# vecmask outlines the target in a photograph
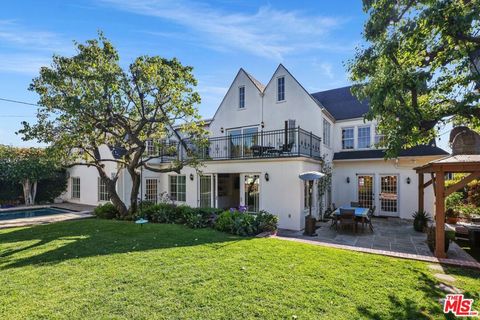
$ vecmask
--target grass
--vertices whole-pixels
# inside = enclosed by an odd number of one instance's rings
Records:
[[[58,223],[27,228],[0,230],[0,319],[92,319],[241,319],[257,318],[284,319],[353,319],[403,319],[444,318],[438,298],[445,296],[434,286],[438,283],[425,263],[346,251],[274,239],[240,238],[208,229],[194,230],[182,226],[148,224],[142,227],[126,222],[99,220],[94,219]],[[448,268],[448,273],[457,277],[456,286],[464,290],[466,295],[475,299],[475,309],[479,310],[480,272]]]

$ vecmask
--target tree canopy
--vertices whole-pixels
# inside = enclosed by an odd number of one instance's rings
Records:
[[[111,200],[122,215],[126,215],[128,206],[132,212],[136,211],[140,179],[140,168],[144,167],[150,170],[161,172],[178,171],[186,165],[197,166],[199,162],[192,150],[191,146],[200,145],[205,142],[205,133],[196,106],[200,101],[199,94],[193,90],[197,83],[192,73],[193,67],[182,65],[176,58],[168,59],[157,56],[142,56],[137,58],[124,70],[120,64],[119,54],[110,41],[100,34],[98,39],[89,40],[84,43],[75,43],[77,53],[71,57],[54,55],[51,66],[41,68],[39,76],[35,78],[30,86],[30,90],[37,92],[40,96],[37,122],[33,124],[24,122],[21,132],[25,139],[34,139],[52,145],[59,157],[63,157],[69,165],[83,165],[95,167],[101,178],[106,184]],[[151,166],[151,161],[161,155],[146,153],[147,141],[153,141],[158,149],[167,150],[177,148],[169,144],[170,139],[183,140],[179,138],[189,138],[189,146],[182,142],[189,156],[179,157],[166,167]],[[121,170],[126,169],[133,181],[129,206],[123,203],[116,192],[115,185]],[[118,157],[102,158],[98,149],[102,144],[121,151]],[[104,169],[107,162],[114,162],[117,170],[113,176]]]
[[[480,122],[479,94],[480,84],[480,0],[363,0],[363,9],[368,15],[363,34],[366,44],[358,48],[354,59],[346,63],[354,84],[352,91],[360,100],[368,100],[371,108],[365,119],[379,121],[379,131],[385,135],[384,145],[387,149],[387,157],[395,157],[401,149],[429,142],[438,135],[439,126],[448,121],[465,124],[474,128],[479,128]]]

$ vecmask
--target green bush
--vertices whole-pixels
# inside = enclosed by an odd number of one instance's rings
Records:
[[[459,192],[455,192],[446,197],[446,207],[449,209],[453,209],[457,207],[458,206],[462,205],[464,196],[463,193]]]
[[[256,225],[257,233],[266,232],[275,232],[277,229],[278,221],[278,217],[263,210],[256,215]]]
[[[223,232],[232,233],[233,227],[233,213],[230,211],[225,211],[218,216],[215,222],[214,227],[215,229]]]
[[[113,204],[108,202],[102,205],[97,206],[94,210],[94,213],[96,217],[104,219],[113,219],[117,217],[119,213]]]

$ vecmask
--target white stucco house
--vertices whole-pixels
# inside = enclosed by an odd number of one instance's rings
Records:
[[[376,207],[375,215],[405,218],[410,218],[417,205],[417,176],[413,169],[435,159],[443,157],[448,153],[432,144],[405,150],[398,158],[385,161],[383,151],[375,147],[375,143],[383,138],[375,133],[376,122],[364,122],[363,116],[368,109],[368,103],[362,103],[352,96],[348,87],[313,93],[309,93],[283,65],[279,65],[266,86],[242,69],[239,70],[212,119],[207,120],[210,142],[204,165],[199,173],[191,168],[184,168],[180,174],[143,171],[141,193],[144,199],[159,201],[161,194],[166,193],[177,202],[193,206],[227,208],[245,205],[251,211],[266,210],[279,216],[279,228],[298,230],[304,229],[304,218],[308,211],[308,192],[304,182],[299,179],[299,174],[306,171],[320,171],[322,161],[326,161],[333,169],[331,188],[324,196],[323,202],[324,206],[335,203],[337,207],[357,200],[364,206]],[[95,205],[108,200],[108,195],[98,176],[96,169],[79,166],[70,169],[69,187],[63,198],[67,201]],[[117,191],[122,198],[129,199],[130,182],[127,174],[122,174],[117,182]],[[433,214],[433,191],[430,187],[425,194],[425,209]],[[102,157],[116,157],[115,150],[105,146],[100,150]],[[166,156],[151,163],[158,166],[166,166],[171,158]],[[319,215],[319,200],[314,198],[312,210],[315,215]]]

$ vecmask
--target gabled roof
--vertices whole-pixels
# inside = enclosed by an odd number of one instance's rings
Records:
[[[383,159],[385,155],[385,151],[380,149],[373,149],[371,150],[345,151],[339,152],[334,153],[333,160],[346,160],[369,159]],[[449,153],[433,144],[429,145],[421,145],[417,146],[404,150],[400,151],[399,157],[431,156],[445,156]]]
[[[359,118],[363,117],[365,113],[367,113],[369,109],[369,105],[367,101],[360,102],[355,96],[353,96],[350,90],[352,86],[350,86],[340,88],[324,91],[314,93],[310,94],[337,120]]]
[[[265,85],[260,82],[260,81],[255,78],[249,73],[244,70],[245,73],[248,77],[253,83],[257,88],[259,91],[263,93],[264,89],[265,89]]]

